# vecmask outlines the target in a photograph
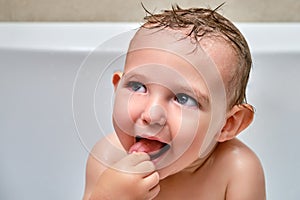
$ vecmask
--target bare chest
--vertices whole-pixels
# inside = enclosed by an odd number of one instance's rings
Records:
[[[201,176],[197,175],[188,175],[183,174],[170,177],[165,180],[161,181],[160,186],[161,189],[159,195],[154,199],[159,200],[171,199],[174,200],[208,200],[206,199],[213,200],[224,200],[225,198],[226,186],[218,179],[213,176],[205,175]]]

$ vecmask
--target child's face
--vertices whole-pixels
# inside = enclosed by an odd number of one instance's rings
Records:
[[[141,151],[149,153],[155,163],[162,178],[181,170],[201,156],[200,152],[204,152],[213,145],[215,144],[214,136],[218,133],[223,123],[222,119],[226,109],[226,102],[224,85],[219,85],[222,81],[216,72],[210,73],[207,69],[211,68],[219,73],[219,70],[203,51],[185,56],[178,56],[181,49],[190,48],[190,40],[187,40],[185,45],[177,51],[178,46],[162,49],[154,48],[155,45],[150,48],[145,48],[144,43],[137,42],[131,47],[131,51],[127,55],[126,63],[123,76],[121,77],[116,73],[113,78],[120,81],[115,81],[115,102],[113,116],[113,121],[115,130],[125,150],[129,152],[137,151]],[[162,43],[168,43],[170,38],[164,36],[157,39]],[[202,60],[196,64],[194,60]]]

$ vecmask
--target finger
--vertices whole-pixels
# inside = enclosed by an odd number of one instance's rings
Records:
[[[152,200],[153,199],[159,194],[160,190],[160,185],[157,185],[149,191],[146,196],[146,199],[149,200],[147,199]]]
[[[160,180],[158,171],[153,173],[147,176],[143,179],[144,184],[146,189],[150,190],[156,186],[156,184],[157,186]]]
[[[137,164],[134,168],[134,169],[137,173],[141,173],[145,175],[143,176],[146,176],[152,173],[156,169],[154,163],[152,161],[148,160],[146,161],[144,161]]]
[[[116,165],[117,166],[121,166],[119,167],[123,168],[127,166],[135,166],[140,163],[144,161],[146,161],[150,160],[150,156],[147,154],[143,152],[133,152],[133,153],[128,155],[119,161],[118,162]]]
[[[134,166],[139,164],[140,163],[144,161],[148,161],[150,160],[150,156],[146,153],[142,152],[134,152],[130,154],[128,155],[130,156],[127,156],[128,161]]]
[[[145,173],[145,171],[149,171],[150,170],[145,170],[138,166],[139,167],[135,167],[140,163],[150,161],[150,156],[147,154],[143,152],[135,152],[133,153],[128,155],[114,165],[115,169],[116,169],[123,172],[132,173]],[[149,172],[145,174],[146,175],[148,175]]]

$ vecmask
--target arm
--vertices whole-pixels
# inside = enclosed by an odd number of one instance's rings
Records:
[[[120,153],[121,146],[117,141],[116,137],[111,135],[109,139],[105,139],[98,142],[93,149],[87,161],[86,174],[86,182],[85,191],[83,199],[85,200],[89,199],[110,200],[118,199],[121,197],[124,199],[150,199],[157,195],[159,191],[159,178],[158,174],[155,170],[154,164],[150,160],[149,156],[145,153],[135,153],[127,155],[124,151]],[[102,162],[99,162],[104,159],[106,159],[106,165],[110,163],[107,168]]]

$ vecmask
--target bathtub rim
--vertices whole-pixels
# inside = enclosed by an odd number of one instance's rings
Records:
[[[87,52],[91,51],[106,40],[120,33],[130,30],[137,29],[141,23],[135,22],[65,22],[0,22],[0,49],[44,51],[64,51]],[[298,23],[234,23],[244,35],[248,42],[252,53],[277,53],[300,52],[300,22]],[[108,51],[120,51],[116,48],[112,48]],[[99,35],[103,35],[100,39]]]

